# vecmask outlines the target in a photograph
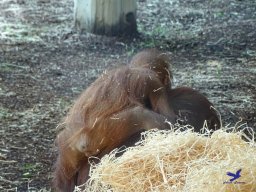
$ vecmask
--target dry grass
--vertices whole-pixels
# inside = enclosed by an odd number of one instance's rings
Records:
[[[117,151],[113,151],[111,154],[104,156],[99,165],[92,165],[91,174],[91,178],[85,185],[87,191],[95,191],[99,192],[112,191],[176,191],[208,191],[237,191],[256,191],[256,150],[255,143],[251,141],[246,142],[241,139],[242,133],[238,132],[228,133],[222,129],[215,132],[210,136],[208,133],[204,134],[195,133],[190,130],[183,132],[177,130],[165,131],[153,130],[145,133],[142,139],[138,145],[134,147],[126,149],[126,152],[119,158],[114,157]],[[234,173],[241,168],[241,177],[229,184],[230,176],[226,176],[228,171]],[[82,191],[79,188],[75,191]]]

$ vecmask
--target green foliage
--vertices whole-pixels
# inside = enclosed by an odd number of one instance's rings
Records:
[[[40,165],[36,163],[34,164],[30,163],[26,163],[22,168],[23,175],[22,173],[23,178],[31,178],[33,176],[33,172],[39,171],[38,170],[39,166]]]
[[[9,112],[6,108],[0,107],[0,119],[4,119],[8,117],[10,114]]]
[[[13,70],[20,69],[27,69],[28,67],[21,66],[8,63],[1,63],[0,66],[0,72],[12,72]]]
[[[22,42],[35,42],[42,41],[41,37],[40,39],[40,34],[43,33],[44,29],[38,28],[36,28],[28,24],[16,23],[14,24],[10,23],[6,22],[8,23],[0,23],[1,38],[6,39],[13,41]]]
[[[4,63],[0,64],[0,72],[11,72],[13,69],[13,67],[8,64]]]
[[[219,65],[217,65],[217,70],[216,68],[217,72],[217,75],[220,80],[222,72],[222,68],[221,64]]]

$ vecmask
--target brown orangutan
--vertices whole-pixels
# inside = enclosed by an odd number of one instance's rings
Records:
[[[89,170],[88,157],[92,156],[101,157],[115,148],[123,145],[127,146],[131,146],[140,139],[140,133],[145,129],[158,128],[169,129],[168,125],[164,123],[166,116],[173,124],[177,114],[184,122],[192,125],[198,133],[202,127],[205,120],[209,122],[208,127],[212,129],[219,127],[219,120],[215,112],[210,108],[212,105],[205,96],[194,90],[186,87],[171,89],[171,83],[172,75],[169,69],[169,60],[166,54],[162,53],[155,49],[143,51],[134,56],[130,64],[130,68],[124,67],[114,70],[104,74],[93,83],[80,97],[75,103],[65,121],[66,128],[61,132],[56,140],[59,148],[59,156],[56,165],[54,181],[55,186],[58,191],[72,191],[75,185],[81,185],[89,178]]]
[[[169,68],[169,59],[166,53],[161,52],[156,49],[146,49],[136,54],[131,60],[129,66],[132,68],[147,68],[152,70],[157,73],[159,78],[164,85],[167,91],[168,97],[169,107],[173,109],[174,113],[179,117],[181,124],[188,124],[193,126],[195,131],[199,133],[202,128],[206,120],[209,129],[214,130],[220,128],[220,122],[218,116],[213,108],[213,104],[203,95],[197,91],[188,87],[182,87],[171,89],[171,84],[172,74]]]
[[[88,160],[82,164],[77,173],[76,178],[76,185],[80,185],[85,184],[85,182],[89,179],[90,163],[96,164],[100,162],[100,159],[106,154],[102,154],[102,155],[96,157],[98,158],[93,158],[89,160],[91,162],[89,163],[88,164]],[[124,153],[124,150],[122,149],[134,146],[141,138],[141,133],[147,130],[143,130],[143,129],[139,131],[130,136],[121,143],[116,147],[115,148],[119,149],[114,156],[119,157]],[[81,187],[80,187],[80,189],[85,189]]]
[[[89,160],[91,162],[89,163],[88,164],[88,160],[82,163],[76,176],[76,185],[78,185],[78,186],[83,184],[89,179],[90,163],[96,164],[100,162],[100,159],[106,154],[101,154],[103,155],[96,157],[98,158],[93,158]],[[139,131],[130,136],[116,147],[115,148],[119,149],[114,156],[119,157],[124,153],[124,147],[126,148],[134,146],[141,138],[141,133],[147,130],[143,130],[143,129]],[[81,186],[80,189],[83,189]]]
[[[188,124],[194,127],[194,131],[198,132],[202,132],[201,131],[205,124],[206,127],[211,130],[215,130],[220,128],[220,121],[212,103],[203,95],[197,91],[191,88],[187,87],[177,87],[179,88],[171,89],[169,92],[168,96],[170,106],[172,107],[175,113],[179,118],[180,120],[180,124]]]
[[[134,67],[146,68],[150,69],[154,71],[158,74],[158,77],[163,84],[167,86],[171,87],[171,81],[173,77],[170,68],[169,70],[170,60],[167,54],[158,50],[154,48],[150,49],[147,49],[140,52],[133,56],[129,64],[129,66]]]
[[[160,80],[165,86],[167,92],[168,98],[168,104],[172,110],[173,109],[175,114],[181,118],[179,123],[184,124],[189,124],[193,126],[196,132],[200,132],[200,130],[203,126],[206,120],[209,129],[213,130],[220,127],[220,122],[216,113],[212,108],[212,104],[207,98],[197,91],[193,89],[187,87],[183,87],[171,89],[171,84],[172,74],[169,68],[170,61],[167,54],[161,52],[155,49],[150,49],[137,53],[132,59],[129,65],[132,68],[143,68],[150,69],[156,72],[157,76]],[[124,146],[128,147],[133,146],[136,142],[140,140],[141,136],[140,133],[144,130],[139,130],[141,131],[135,133],[127,139],[120,144],[119,147]],[[80,184],[82,184],[81,180],[84,178],[88,178],[89,170],[89,166],[85,166],[84,168],[80,169],[78,178],[80,178]],[[145,102],[147,108],[155,110]],[[117,156],[119,156],[123,153],[118,153]]]
[[[74,104],[66,118],[64,123],[65,127],[57,137],[56,142],[58,147],[59,153],[56,165],[53,182],[57,191],[63,191],[68,192],[73,190],[75,186],[84,183],[88,176],[89,167],[88,162],[88,157],[95,156],[101,158],[104,154],[108,153],[124,142],[130,137],[140,131],[155,128],[164,129],[168,129],[170,124],[166,123],[166,118],[174,124],[176,116],[168,103],[166,89],[154,71],[145,68],[132,68],[125,66],[102,74],[99,78],[86,89]],[[147,109],[150,105],[151,110]]]

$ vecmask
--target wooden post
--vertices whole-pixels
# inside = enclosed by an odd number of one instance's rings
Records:
[[[137,7],[136,0],[74,0],[74,11],[75,27],[80,30],[96,34],[106,35],[110,36],[125,35],[133,35],[137,33],[136,14],[136,9]]]

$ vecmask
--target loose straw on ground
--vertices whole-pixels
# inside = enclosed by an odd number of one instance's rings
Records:
[[[210,192],[220,192],[222,191],[235,192],[241,191],[246,192],[256,192],[256,147],[254,141],[250,141],[246,142],[241,139],[242,134],[238,132],[234,133],[228,133],[223,130],[216,131],[211,135],[194,133],[190,130],[182,132],[178,130],[164,131],[155,130],[144,133],[143,138],[137,146],[126,149],[126,151],[120,158],[115,157],[116,150],[110,154],[103,157],[100,163],[92,166],[90,174],[91,178],[85,185],[85,191],[96,192],[104,192],[108,191],[119,192],[132,192],[136,191],[145,192],[149,191],[178,192],[197,192],[201,191]],[[227,171],[235,174],[241,168],[241,177],[230,183],[231,177],[227,175]],[[75,191],[83,191],[78,188]]]

